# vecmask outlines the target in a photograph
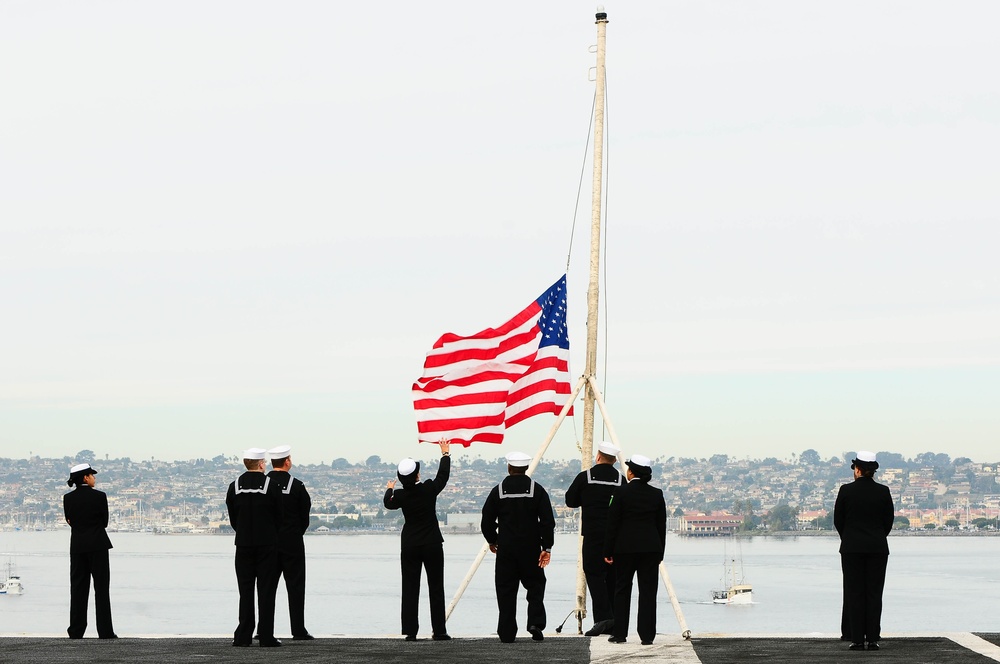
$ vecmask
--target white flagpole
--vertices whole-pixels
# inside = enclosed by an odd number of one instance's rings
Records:
[[[447,621],[458,603],[482,562],[486,554],[489,550],[489,544],[484,544],[474,561],[467,574],[461,583],[455,595],[447,607],[445,619]]]
[[[661,561],[659,568],[660,575],[666,589],[680,627],[682,638],[689,640],[691,637],[691,632],[687,625],[681,608],[670,579],[665,563]]]

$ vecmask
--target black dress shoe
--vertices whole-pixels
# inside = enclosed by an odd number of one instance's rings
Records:
[[[232,644],[233,647],[250,647],[252,643],[246,643],[234,641]]]
[[[615,623],[614,619],[609,619],[605,621],[606,624],[603,633],[609,635],[613,634]]]
[[[865,644],[863,643],[853,643],[849,646],[849,650],[855,651],[856,650],[864,650],[865,648]]]
[[[598,636],[604,633],[604,625],[606,621],[599,621],[594,624],[592,628],[584,633],[584,635],[589,637]]]
[[[446,633],[442,634],[435,634],[432,636],[432,640],[437,641],[443,641],[450,640],[453,638]]]
[[[263,637],[260,641],[260,647],[278,647],[282,646],[282,642],[274,637],[268,639]]]
[[[615,636],[611,636],[608,640],[608,642],[621,644],[627,642],[627,638],[626,637],[622,637],[620,638]]]
[[[534,641],[540,641],[544,640],[544,636],[541,628],[533,625],[527,627],[527,631],[531,634]]]
[[[112,634],[105,636],[99,636],[100,639],[109,639],[107,640],[114,639],[119,639],[118,635],[112,633]]]
[[[308,633],[297,635],[293,635],[292,640],[314,640],[315,638],[314,636]]]
[[[406,635],[404,640],[407,641],[416,641],[417,639],[416,635]]]
[[[652,645],[654,641],[650,640],[643,640],[642,642],[641,640],[641,645]]]
[[[867,649],[870,650],[880,650],[880,645],[876,642],[869,642],[867,645]]]

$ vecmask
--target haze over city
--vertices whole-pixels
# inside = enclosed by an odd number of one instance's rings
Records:
[[[0,449],[4,457],[64,457],[85,449],[113,457],[180,459],[236,455],[245,447],[290,444],[300,462],[434,456],[437,447],[418,446],[410,389],[433,342],[443,333],[469,334],[506,321],[568,269],[572,379],[584,371],[590,184],[587,140],[593,94],[594,7],[564,0],[533,5],[502,3],[180,3],[6,3],[0,11],[0,183],[0,304]],[[761,3],[608,2],[608,182],[599,375],[622,447],[654,457],[786,457],[813,448],[826,458],[861,449],[997,460],[1000,435],[1000,283],[994,254],[1000,243],[1000,89],[997,3],[849,2],[826,6],[775,0]],[[535,453],[554,418],[542,415],[508,430],[505,444],[454,451],[493,459],[513,449]],[[574,458],[583,427],[581,415],[563,425],[547,455]]]

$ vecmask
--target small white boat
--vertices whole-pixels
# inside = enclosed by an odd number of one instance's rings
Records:
[[[0,594],[11,595],[19,595],[23,594],[23,587],[19,575],[15,574],[13,570],[13,563],[9,560],[6,565],[6,580],[0,586]]]
[[[713,603],[722,604],[752,604],[752,585],[748,584],[738,584],[730,586],[724,590],[716,590],[712,592],[713,599]]]
[[[752,604],[752,585],[746,582],[745,576],[743,571],[742,556],[740,551],[739,559],[727,557],[724,562],[722,582],[726,589],[712,591],[712,601],[716,604],[745,605]],[[737,576],[737,567],[739,568]]]

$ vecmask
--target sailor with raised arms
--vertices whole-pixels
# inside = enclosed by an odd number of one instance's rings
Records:
[[[402,486],[396,489],[396,480],[388,480],[383,500],[384,508],[391,510],[402,509],[404,521],[401,537],[400,565],[402,582],[401,589],[401,631],[407,641],[415,641],[419,630],[418,605],[422,569],[426,570],[433,640],[451,640],[446,628],[446,616],[444,590],[444,558],[443,541],[436,512],[436,498],[444,489],[449,479],[451,462],[449,439],[440,439],[439,444],[441,457],[435,478],[420,482],[420,463],[411,458],[405,458],[397,465],[397,478]]]

